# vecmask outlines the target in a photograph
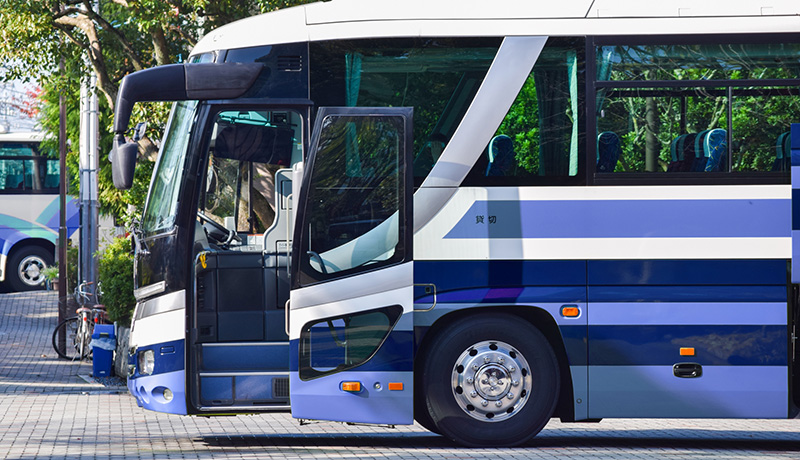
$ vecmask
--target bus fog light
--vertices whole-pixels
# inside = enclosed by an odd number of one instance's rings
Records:
[[[172,400],[173,398],[173,393],[170,389],[166,388],[168,389],[164,389],[163,394],[164,399],[168,402]]]
[[[153,373],[154,367],[154,350],[145,350],[139,352],[138,357],[138,367],[140,374],[145,375],[149,375]]]

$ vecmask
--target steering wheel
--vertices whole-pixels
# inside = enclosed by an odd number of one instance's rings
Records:
[[[209,231],[208,234],[223,245],[228,245],[234,240],[240,243],[242,242],[241,238],[237,235],[235,231],[228,229],[222,225],[205,215],[202,211],[198,211],[197,215],[200,220],[206,223],[216,231]]]

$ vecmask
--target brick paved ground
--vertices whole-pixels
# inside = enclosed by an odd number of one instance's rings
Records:
[[[301,426],[287,414],[207,418],[169,416],[140,410],[128,393],[85,382],[78,376],[91,373],[91,366],[56,359],[50,345],[50,336],[55,325],[56,299],[51,292],[0,294],[0,459],[83,458],[200,459],[222,458],[375,459],[597,458],[601,459],[646,458],[690,459],[699,457],[733,459],[748,458],[783,458],[800,459],[800,420],[761,421],[741,420],[606,420],[598,424],[564,424],[553,422],[527,446],[513,449],[468,449],[456,447],[416,426],[393,429],[326,423]]]

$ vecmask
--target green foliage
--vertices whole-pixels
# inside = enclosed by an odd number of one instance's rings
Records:
[[[514,142],[514,149],[518,166],[528,172],[536,173],[539,169],[539,114],[534,75],[531,73],[495,134],[504,134],[511,135]]]
[[[43,269],[41,273],[48,281],[51,281],[57,279],[59,274],[59,270],[58,266],[54,264],[55,265],[48,266]]]
[[[310,2],[306,0],[128,0],[98,0],[99,9],[88,9],[94,2],[43,0],[0,0],[0,61],[4,62],[5,79],[37,80],[44,89],[42,98],[43,128],[52,136],[45,148],[57,153],[58,113],[58,95],[64,94],[67,107],[67,136],[69,140],[68,168],[71,178],[70,190],[77,195],[78,185],[79,106],[80,81],[92,72],[97,78],[100,107],[100,152],[110,152],[112,138],[113,106],[121,79],[130,72],[144,68],[184,61],[199,38],[212,29],[241,18],[267,11]],[[140,143],[140,156],[132,190],[122,192],[113,187],[110,164],[105,155],[101,156],[98,183],[101,213],[119,218],[123,217],[129,204],[141,209],[145,200],[158,142],[163,134],[170,105],[165,102],[135,105],[131,121],[148,121],[147,139]],[[59,62],[64,62],[64,71],[58,69]]]
[[[135,299],[133,295],[133,257],[131,253],[131,240],[126,238],[117,238],[107,246],[98,259],[98,278],[101,288],[100,302],[106,306],[110,319],[117,322],[124,327],[129,325],[135,305]]]

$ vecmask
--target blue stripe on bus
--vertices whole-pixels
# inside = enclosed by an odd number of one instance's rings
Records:
[[[36,219],[35,221],[40,224],[48,227],[57,230],[59,226],[59,214],[60,202],[58,196],[54,196],[52,200]],[[66,224],[69,229],[74,229],[80,226],[80,211],[78,203],[76,199],[71,197],[67,197],[66,210]]]
[[[787,286],[588,286],[588,302],[662,302],[787,302]]]
[[[794,126],[798,123],[793,123],[791,127],[790,142],[790,146],[792,153],[792,166],[800,166],[800,126]],[[797,157],[794,156],[797,155]]]
[[[787,326],[747,325],[730,326],[722,325],[672,325],[650,326],[636,325],[638,326],[590,326],[588,334],[589,348],[589,365],[631,366],[670,365],[680,362],[690,361],[705,365],[766,366],[784,366],[788,364],[787,333]],[[689,357],[680,355],[680,347],[694,347],[697,355]]]
[[[791,209],[792,223],[792,230],[800,230],[800,189],[793,188],[791,192],[792,196],[792,205]]]
[[[764,260],[620,260],[558,261],[510,261],[506,260],[488,261],[414,261],[414,283],[419,284],[435,284],[438,293],[455,290],[481,288],[516,288],[528,286],[541,286],[628,285],[785,285],[787,273],[787,259],[768,259]]]
[[[588,284],[593,285],[758,285],[762,284],[785,285],[787,274],[787,259],[772,259],[770,260],[591,260],[587,261]]]
[[[444,238],[475,238],[479,239],[500,238],[710,238],[757,237],[788,237],[791,226],[790,217],[791,201],[783,199],[755,199],[751,200],[600,200],[576,201],[476,201]]]
[[[167,373],[185,369],[185,339],[180,339],[172,341],[137,347],[137,354],[144,352],[146,350],[154,350],[154,369],[152,375]],[[139,376],[138,363],[137,365],[137,376]]]
[[[414,283],[431,283],[436,284],[438,292],[450,290],[479,287],[557,286],[586,285],[586,261],[568,261],[476,260],[474,261],[414,261]]]
[[[450,303],[469,304],[484,303],[526,304],[535,303],[580,303],[585,302],[586,291],[584,286],[574,287],[551,287],[487,288],[467,289],[452,291],[439,292],[440,287],[437,283],[436,304]],[[416,303],[423,306],[433,305],[433,295],[422,295],[414,299]]]
[[[768,303],[764,302],[734,303],[693,302],[681,303],[657,302],[648,303],[640,302],[628,302],[626,303],[592,303],[589,309],[589,324],[594,325],[752,325],[787,325],[787,302]]]

